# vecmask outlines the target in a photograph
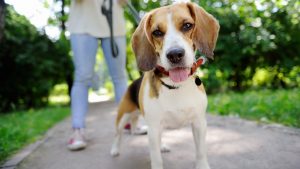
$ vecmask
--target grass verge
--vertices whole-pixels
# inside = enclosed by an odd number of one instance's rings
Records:
[[[254,120],[265,123],[279,123],[287,126],[294,127],[300,127],[300,106],[299,102],[300,98],[300,87],[295,89],[285,90],[267,90],[249,91],[242,93],[237,93],[229,92],[231,93],[218,94],[209,96],[209,104],[208,111],[214,114],[223,115],[229,115],[236,116],[250,120]]]
[[[11,155],[24,146],[35,141],[44,135],[49,128],[69,115],[69,107],[56,107],[52,106],[46,108],[34,110],[34,109],[27,111],[18,111],[7,114],[0,114],[0,164]]]

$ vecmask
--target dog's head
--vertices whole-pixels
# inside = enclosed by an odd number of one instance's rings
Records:
[[[168,71],[175,76],[182,76],[189,71],[195,59],[195,50],[198,49],[209,58],[213,59],[213,53],[218,35],[219,27],[218,21],[211,15],[204,10],[204,9],[193,3],[179,3],[159,8],[152,11],[145,15],[132,37],[132,46],[137,59],[138,68],[145,72],[153,69],[157,64],[163,67]]]

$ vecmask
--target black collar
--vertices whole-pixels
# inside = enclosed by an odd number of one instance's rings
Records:
[[[171,90],[172,89],[179,89],[179,86],[175,86],[166,84],[166,83],[161,80],[160,80],[162,84],[162,85]]]
[[[179,89],[179,86],[177,86],[169,85],[164,82],[160,79],[161,82],[163,86],[164,86],[171,90],[172,89]],[[200,86],[202,83],[201,79],[197,76],[195,78],[195,84],[198,86]]]

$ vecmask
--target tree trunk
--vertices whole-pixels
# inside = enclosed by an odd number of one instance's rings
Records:
[[[5,9],[6,5],[4,1],[5,0],[0,0],[0,42],[2,41],[4,34],[5,18]]]
[[[66,4],[65,5],[65,0],[61,0],[62,3],[61,8],[61,18],[62,16],[61,21],[61,29],[64,34],[66,30],[65,20],[64,17],[65,19],[65,13],[64,9]]]
[[[62,36],[65,36],[66,27],[65,20],[65,9],[64,11],[66,3],[66,1],[65,0],[61,0],[62,4],[61,2],[61,12],[60,10],[61,16],[61,20],[60,18],[61,24],[61,32]],[[68,93],[71,98],[71,91],[73,84],[73,74],[68,74],[66,78],[66,80],[68,87]]]

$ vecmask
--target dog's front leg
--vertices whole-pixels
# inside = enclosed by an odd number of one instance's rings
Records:
[[[192,125],[193,137],[194,137],[196,152],[196,169],[210,169],[210,168],[207,161],[206,148],[205,144],[206,136],[206,130],[207,124],[205,116],[201,117],[200,117],[193,122]]]
[[[149,142],[150,155],[151,161],[151,169],[163,169],[163,166],[161,152],[160,148],[161,142],[161,136],[160,125],[158,124],[149,124],[149,128],[148,132]]]

